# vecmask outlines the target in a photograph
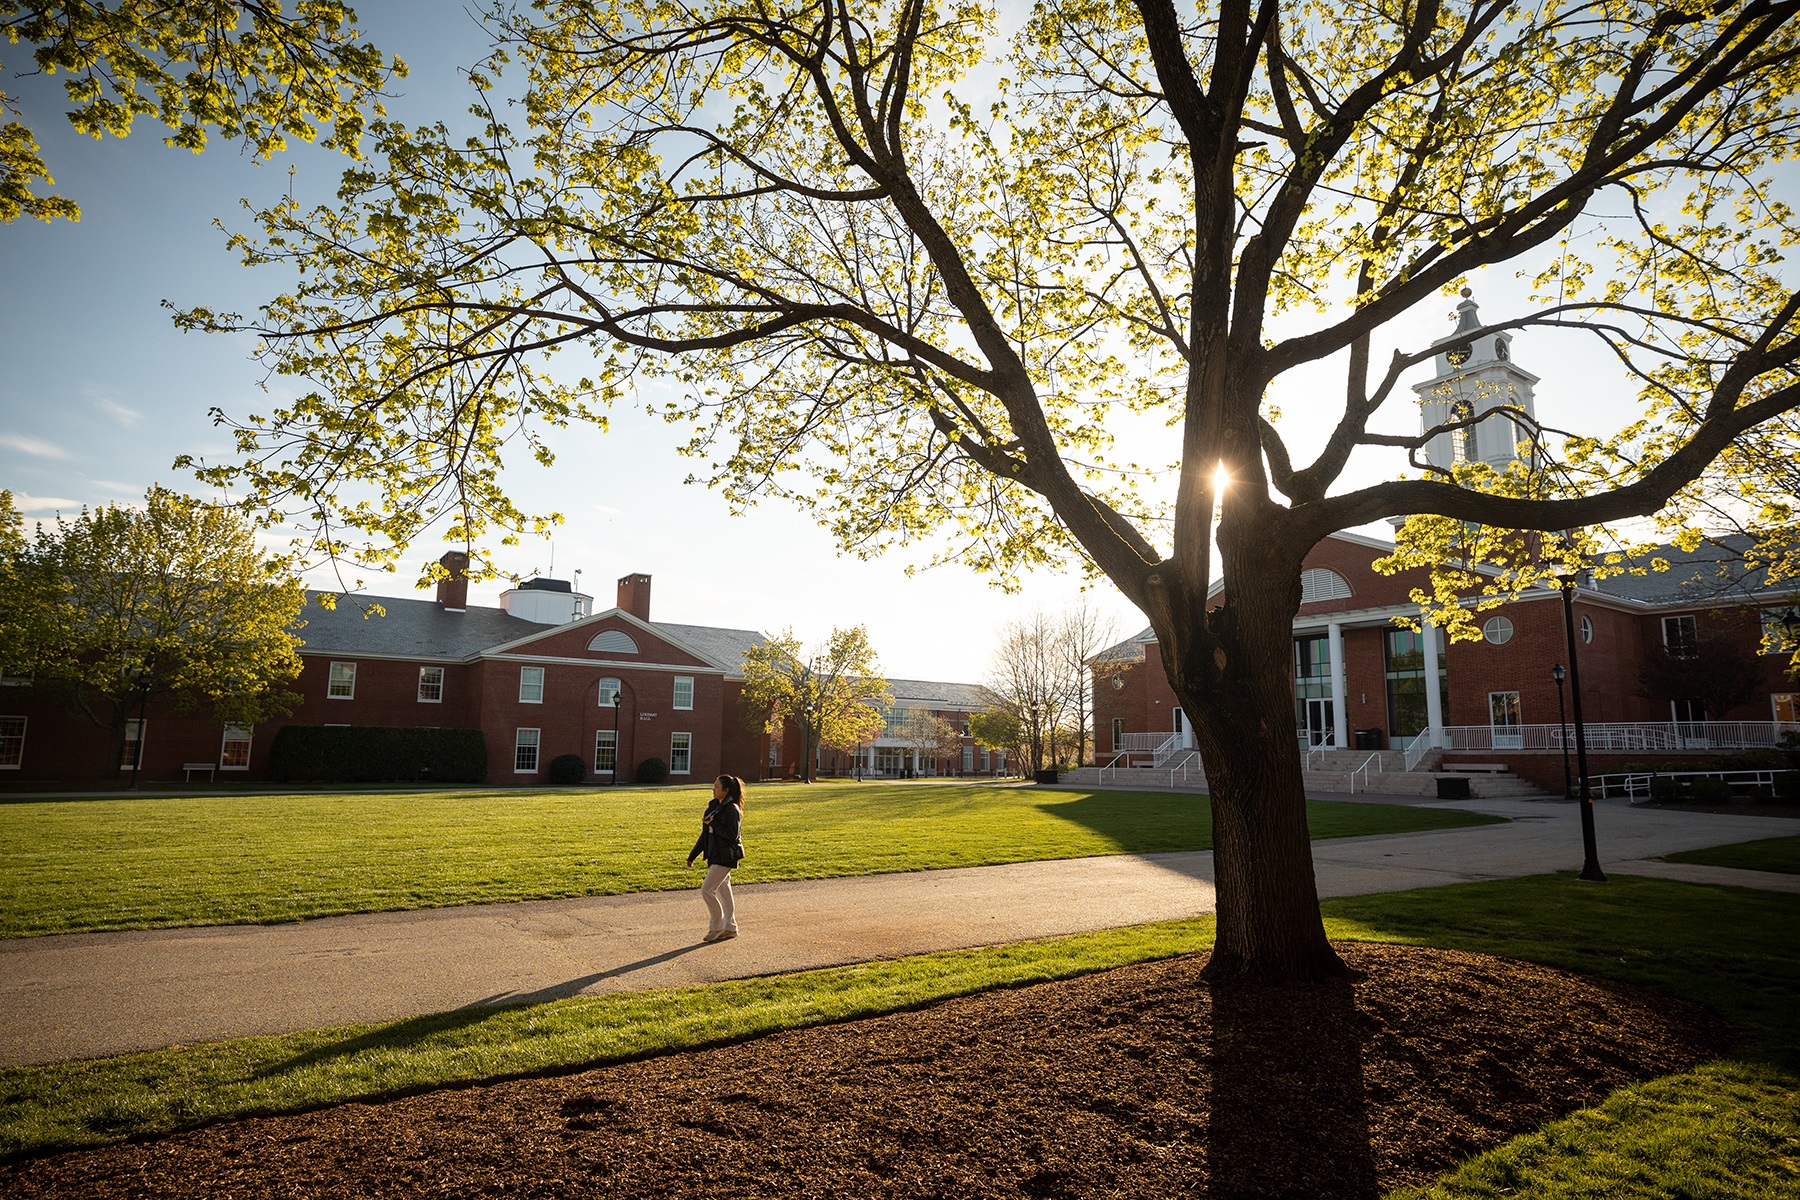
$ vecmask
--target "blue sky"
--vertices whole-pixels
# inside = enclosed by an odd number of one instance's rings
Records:
[[[285,275],[238,266],[214,220],[247,228],[238,200],[269,203],[292,182],[303,197],[328,197],[344,161],[307,147],[260,165],[222,141],[200,156],[162,146],[158,127],[142,122],[129,139],[97,142],[74,134],[63,120],[60,80],[26,78],[8,85],[20,94],[61,189],[84,209],[80,223],[19,220],[0,233],[0,485],[16,492],[29,518],[140,497],[151,482],[197,492],[196,482],[170,467],[178,454],[220,457],[230,444],[207,415],[214,406],[239,414],[261,407],[261,369],[248,358],[248,339],[179,333],[162,303],[248,312],[285,285]],[[838,556],[827,535],[787,507],[768,505],[734,518],[718,495],[680,483],[690,466],[673,452],[680,430],[621,411],[608,435],[583,427],[556,436],[557,465],[547,470],[525,462],[509,471],[508,483],[527,511],[558,509],[569,519],[550,543],[531,542],[497,556],[502,568],[520,575],[583,572],[582,587],[609,606],[616,577],[641,570],[654,576],[653,616],[663,620],[793,631],[816,640],[838,625],[866,623],[890,676],[976,681],[984,676],[995,630],[1037,607],[1056,610],[1079,594],[1076,573],[1033,576],[1023,594],[1006,596],[958,565],[906,576],[904,554],[869,564]],[[461,121],[468,101],[457,70],[478,60],[487,45],[479,26],[460,11],[417,0],[377,0],[360,9],[366,35],[412,68],[389,109],[404,122]],[[1298,452],[1326,427],[1313,413],[1336,410],[1342,378],[1325,368],[1288,380],[1277,398],[1297,429]],[[1516,345],[1520,364],[1547,377],[1539,392],[1540,413],[1549,418],[1560,394],[1592,396],[1599,380],[1576,354],[1557,353],[1562,388],[1544,364],[1545,335],[1529,334]],[[442,551],[415,544],[400,575],[359,577],[375,595],[409,595],[416,564]],[[1423,306],[1395,335],[1427,342],[1448,329],[1449,302]],[[1137,611],[1104,582],[1090,593],[1126,637],[1145,624]],[[1484,302],[1519,294],[1509,273],[1480,283]],[[1401,401],[1386,424],[1411,433],[1416,410]],[[1396,473],[1404,464],[1394,460],[1359,468],[1363,481]],[[493,603],[501,584],[477,588],[477,600]],[[3,60],[14,71],[26,58],[13,46]],[[1174,432],[1154,456],[1173,458]],[[309,583],[335,588],[332,577],[314,572]]]

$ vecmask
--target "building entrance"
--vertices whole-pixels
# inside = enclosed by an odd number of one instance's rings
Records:
[[[1306,726],[1305,733],[1308,747],[1330,746],[1335,742],[1334,704],[1330,697],[1320,698],[1306,698],[1305,703]]]

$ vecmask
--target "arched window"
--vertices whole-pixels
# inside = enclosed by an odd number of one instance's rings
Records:
[[[1350,586],[1344,578],[1332,570],[1321,568],[1314,568],[1302,571],[1302,604],[1350,597],[1352,593]]]
[[[600,680],[598,687],[598,704],[602,707],[611,707],[621,691],[621,682],[618,678],[608,677]]]
[[[598,634],[590,643],[588,648],[593,651],[634,654],[639,652],[637,644],[629,635],[619,630],[605,630]]]
[[[1453,463],[1466,463],[1476,459],[1476,427],[1472,425],[1452,432]],[[1451,416],[1453,421],[1467,421],[1475,416],[1474,406],[1470,400],[1464,398],[1456,401],[1452,407]]]

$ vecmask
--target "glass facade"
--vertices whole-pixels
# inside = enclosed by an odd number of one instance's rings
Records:
[[[1423,635],[1409,630],[1391,629],[1385,632],[1384,650],[1389,737],[1395,741],[1414,737],[1426,727],[1428,714]],[[1449,706],[1445,647],[1441,628],[1431,631],[1436,640],[1440,712],[1448,712]]]
[[[1296,708],[1296,729],[1304,731],[1309,729],[1307,701],[1331,698],[1329,639],[1324,635],[1296,638],[1294,644],[1294,688]]]

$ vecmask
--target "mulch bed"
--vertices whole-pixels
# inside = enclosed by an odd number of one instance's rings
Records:
[[[1457,952],[1373,945],[1339,947],[1356,974],[1347,981],[1281,989],[1202,983],[1200,955],[950,1001],[919,1011],[770,1036],[741,1044],[584,1071],[213,1126],[157,1140],[0,1166],[0,1194],[11,1197],[256,1197],[523,1196],[661,1200],[665,1197],[959,1197],[1368,1196],[1433,1179],[1465,1158],[1639,1080],[1686,1069],[1728,1049],[1729,1033],[1715,1016],[1676,1000],[1531,965]]]

